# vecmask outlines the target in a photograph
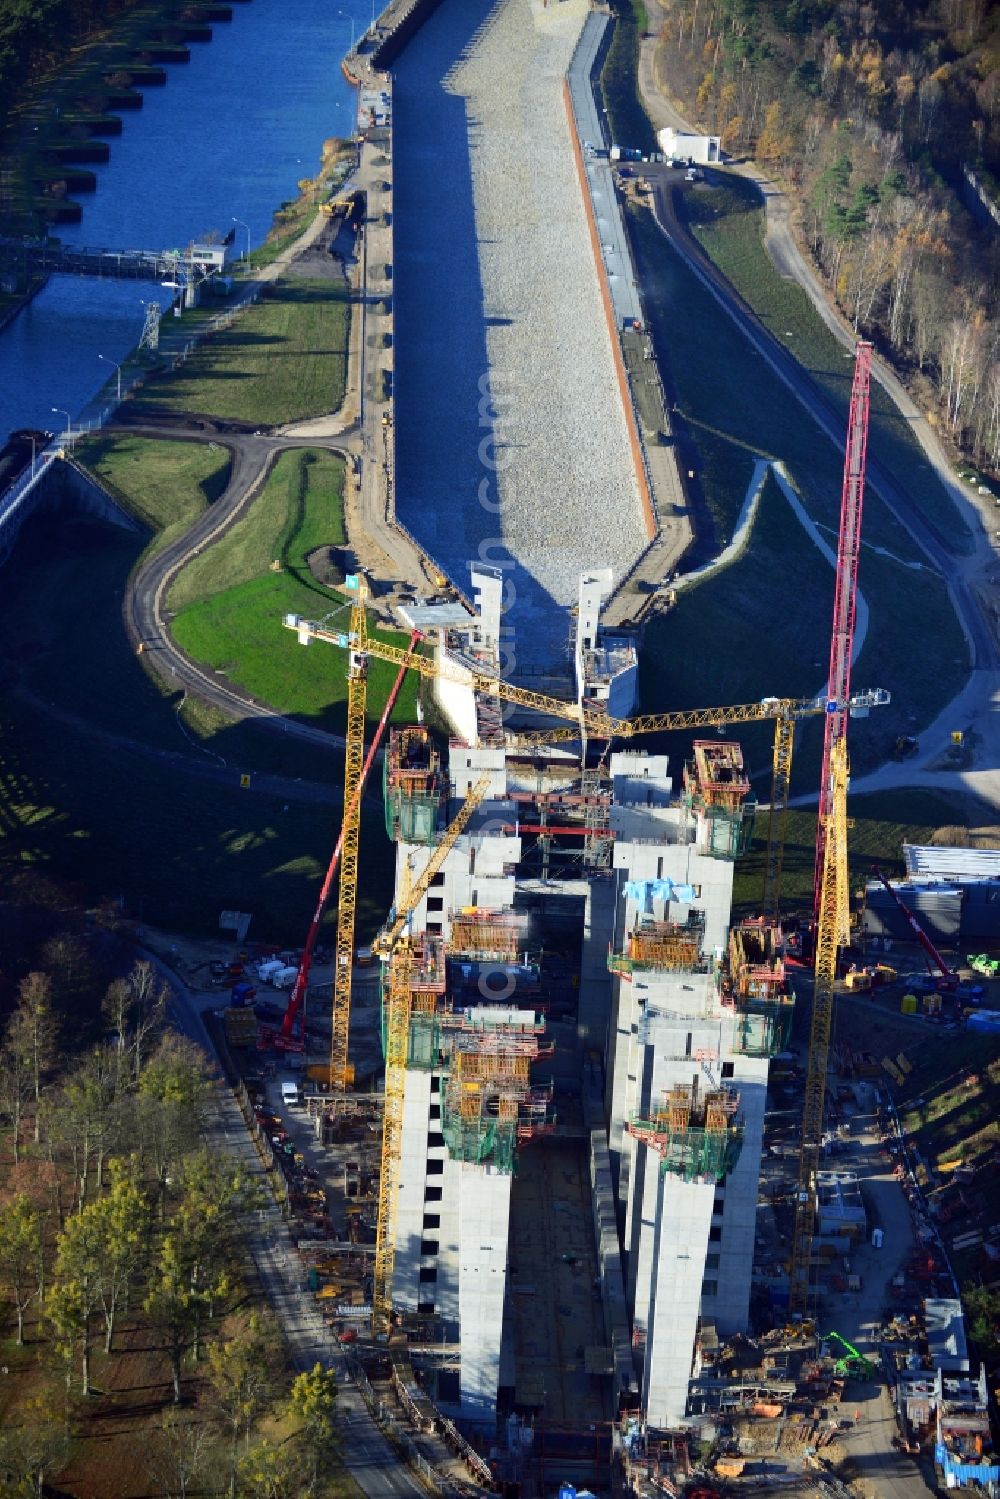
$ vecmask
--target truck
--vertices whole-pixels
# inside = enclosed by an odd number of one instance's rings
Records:
[[[281,1089],[282,1104],[287,1108],[300,1106],[301,1101],[301,1089],[299,1083],[293,1080],[282,1081]]]

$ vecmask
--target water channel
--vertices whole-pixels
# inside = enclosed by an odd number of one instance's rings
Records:
[[[262,242],[277,206],[296,194],[296,182],[317,172],[322,140],[353,131],[355,94],[341,74],[340,59],[374,15],[371,0],[250,0],[234,5],[232,23],[215,23],[211,42],[190,44],[191,62],[168,66],[166,87],[145,89],[143,109],[126,117],[122,136],[112,140],[109,163],[96,166],[97,193],[82,195],[83,222],[57,230],[64,241],[116,249],[181,247],[213,230],[223,235],[236,228],[236,250]],[[171,293],[150,283],[90,281],[82,278],[56,277],[0,334],[0,443],[18,426],[59,427],[53,407],[75,415],[114,372],[103,360],[122,361],[135,346],[143,327],[144,303],[156,294],[167,304]]]

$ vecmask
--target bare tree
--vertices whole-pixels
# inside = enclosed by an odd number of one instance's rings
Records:
[[[39,1105],[43,1077],[56,1060],[59,1027],[52,1006],[52,986],[50,977],[42,972],[31,972],[23,979],[19,987],[19,1004],[12,1018],[8,1032],[9,1045],[15,1046],[24,1054],[30,1073],[35,1105],[34,1134],[35,1144],[39,1142]]]
[[[175,1409],[169,1409],[163,1413],[160,1432],[155,1434],[148,1460],[152,1478],[157,1488],[168,1499],[186,1499],[195,1492],[203,1492],[203,1482],[208,1470],[215,1433],[214,1428],[205,1421],[185,1416]]]

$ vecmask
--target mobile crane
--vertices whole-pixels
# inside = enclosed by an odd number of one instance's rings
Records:
[[[875,874],[902,914],[925,954],[929,964],[937,970],[936,984],[940,992],[951,992],[957,988],[960,980],[958,973],[950,969],[944,959],[915,916],[904,903],[900,896],[880,869],[876,867]]]

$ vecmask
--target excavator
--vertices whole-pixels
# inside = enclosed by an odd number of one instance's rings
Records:
[[[835,1371],[836,1375],[867,1381],[875,1379],[877,1375],[877,1366],[864,1356],[836,1331],[830,1331],[822,1338],[822,1342],[829,1343],[835,1340],[845,1351],[845,1355],[836,1362]]]

